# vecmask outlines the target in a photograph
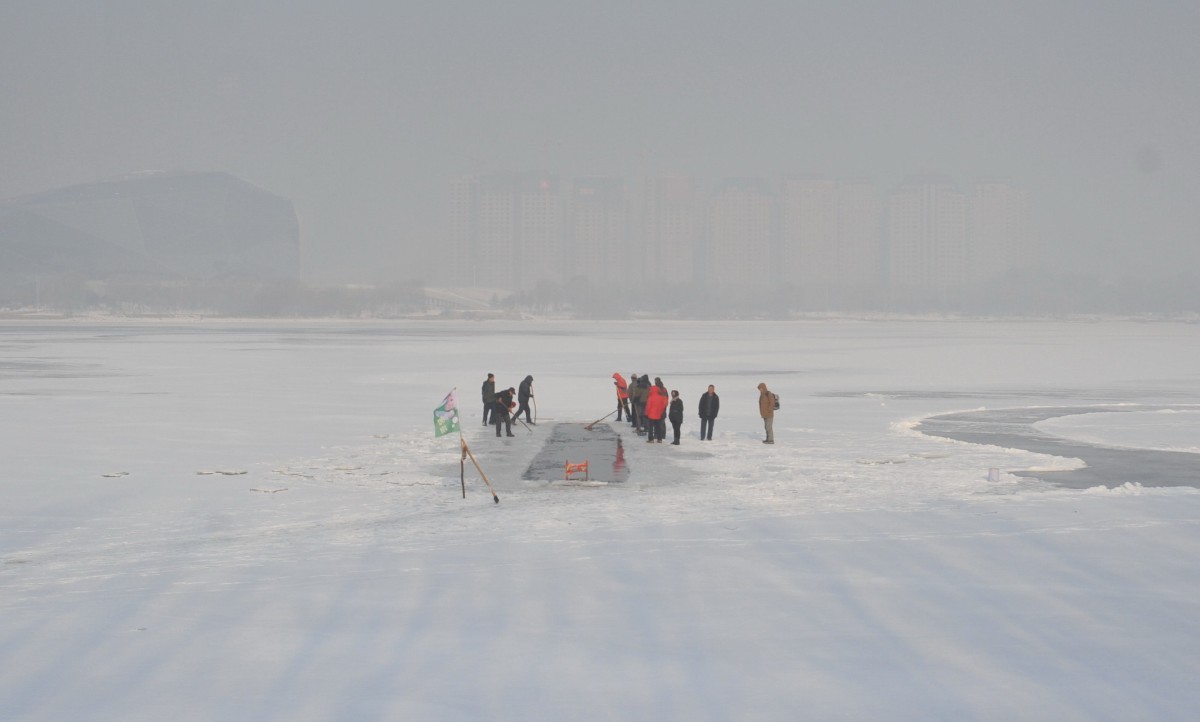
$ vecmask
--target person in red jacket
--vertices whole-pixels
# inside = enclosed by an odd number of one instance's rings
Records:
[[[614,372],[613,376],[617,399],[617,421],[622,421],[622,413],[624,412],[627,419],[630,419],[630,410],[628,398],[628,385],[622,374]]]
[[[647,439],[648,443],[654,442],[661,443],[665,437],[666,431],[665,417],[669,403],[669,397],[668,392],[660,378],[656,377],[654,385],[650,386],[646,406],[646,415],[648,422]]]

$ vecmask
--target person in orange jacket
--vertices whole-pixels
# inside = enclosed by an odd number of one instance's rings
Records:
[[[617,398],[617,421],[622,421],[622,415],[624,410],[626,418],[630,420],[630,414],[628,386],[627,382],[621,374],[615,372],[613,375]]]
[[[646,405],[646,416],[648,421],[647,436],[648,443],[654,442],[662,443],[666,433],[665,417],[669,402],[668,392],[660,378],[656,377],[654,384],[650,386]]]

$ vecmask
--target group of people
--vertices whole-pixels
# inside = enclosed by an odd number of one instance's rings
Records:
[[[648,375],[632,374],[630,383],[619,373],[614,373],[613,377],[618,399],[617,420],[623,421],[623,413],[638,435],[645,435],[648,443],[662,443],[666,435],[666,422],[671,421],[674,434],[672,444],[679,445],[680,429],[683,419],[683,402],[676,390],[669,391],[658,376],[652,383]]]
[[[617,421],[627,420],[639,435],[645,435],[647,443],[662,443],[666,436],[666,426],[669,421],[673,431],[672,445],[679,445],[684,414],[684,402],[677,390],[668,391],[661,378],[632,373],[628,382],[620,373],[614,372],[613,377],[617,398]],[[507,436],[512,437],[512,421],[524,415],[524,423],[534,426],[535,420],[531,418],[530,402],[534,397],[532,375],[527,375],[516,389],[510,387],[498,391],[494,374],[489,373],[482,386],[483,424],[496,426],[496,436],[500,438],[502,425]],[[701,440],[712,440],[714,425],[720,409],[720,400],[714,385],[710,384],[698,403]],[[759,411],[764,423],[766,435],[763,444],[774,444],[773,424],[775,411],[778,407],[778,397],[768,389],[765,383],[759,383]]]
[[[615,371],[613,377],[617,398],[617,420],[621,421],[625,417],[639,435],[646,435],[648,443],[664,441],[666,428],[665,420],[671,423],[673,431],[673,445],[679,445],[684,414],[684,403],[677,390],[668,391],[660,378],[656,377],[652,383],[648,375],[630,374],[630,381]],[[700,440],[712,440],[713,428],[720,409],[720,400],[714,385],[710,384],[698,402],[698,415],[700,419]],[[760,413],[765,425],[766,437],[763,443],[774,444],[774,435],[772,426],[774,411],[777,406],[776,397],[762,382],[759,386],[760,396]]]
[[[512,422],[515,418],[519,420],[524,412],[526,424],[532,425],[536,423],[531,417],[530,402],[534,397],[532,375],[527,375],[520,383],[517,389],[511,387],[497,391],[495,374],[488,373],[481,390],[483,406],[483,426],[491,424],[496,427],[496,436],[500,438],[502,424],[508,437],[512,437]]]

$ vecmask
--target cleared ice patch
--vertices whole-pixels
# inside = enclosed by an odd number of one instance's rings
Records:
[[[523,476],[527,480],[539,480],[568,484],[625,482],[630,476],[621,437],[607,424],[597,424],[589,428],[586,424],[558,423],[553,427],[540,452],[535,456]],[[587,471],[577,470],[568,475],[567,463],[578,465],[587,463]]]

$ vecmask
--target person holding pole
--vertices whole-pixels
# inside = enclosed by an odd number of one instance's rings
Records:
[[[532,385],[534,380],[532,375],[527,375],[519,385],[518,390],[518,401],[519,405],[515,415],[520,417],[524,410],[525,416],[525,420],[527,424],[532,424],[529,402],[533,397]]]
[[[630,411],[628,399],[629,395],[628,390],[628,385],[624,377],[619,373],[615,372],[613,375],[617,398],[617,421],[622,421],[622,412],[624,411],[626,418],[630,419]]]
[[[636,433],[640,435],[647,432],[649,425],[647,413],[647,406],[651,386],[648,375],[639,376],[635,375],[631,382],[630,396],[631,406],[634,416]]]
[[[501,437],[501,426],[503,422],[508,437],[513,437],[512,428],[512,420],[510,414],[513,404],[512,400],[513,396],[513,388],[501,391],[495,395],[495,401],[492,413],[492,419],[496,429],[496,436]]]

